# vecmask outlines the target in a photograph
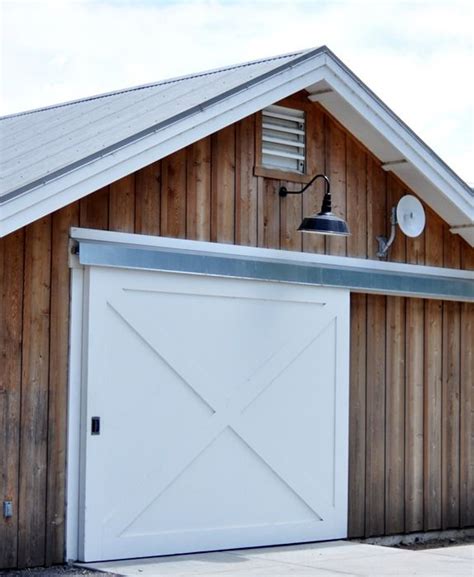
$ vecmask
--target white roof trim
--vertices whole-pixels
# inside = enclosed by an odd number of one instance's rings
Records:
[[[364,86],[338,61],[333,58],[328,58],[327,65],[330,72],[325,78],[327,82],[333,86],[335,91],[362,116],[399,151],[401,157],[407,161],[400,163],[395,167],[405,167],[407,163],[414,166],[437,187],[440,193],[463,212],[470,221],[474,221],[474,207],[473,198],[464,182],[445,165],[428,146],[424,143],[374,95]]]
[[[5,235],[143,167],[302,89],[314,90],[317,99],[358,137],[371,143],[378,139],[393,151],[393,159],[381,158],[389,169],[396,173],[451,226],[461,227],[455,231],[474,246],[472,229],[462,226],[474,223],[474,198],[468,186],[354,75],[325,47],[317,49],[298,54],[283,64],[275,59],[275,68],[248,82],[244,83],[229,93],[202,103],[202,107],[182,113],[175,121],[128,142],[103,154],[98,153],[82,165],[79,158],[77,164],[54,178],[8,200],[0,200],[0,237]],[[407,161],[390,166],[390,162],[400,159]],[[326,86],[325,90],[318,89],[318,83]],[[327,90],[328,83],[333,91]]]

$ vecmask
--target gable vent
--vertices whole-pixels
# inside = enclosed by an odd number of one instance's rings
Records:
[[[305,173],[305,115],[304,111],[273,105],[262,110],[262,163],[265,167],[300,173]]]

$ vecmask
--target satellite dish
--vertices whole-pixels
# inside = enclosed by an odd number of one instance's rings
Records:
[[[421,203],[417,198],[412,195],[405,195],[398,203],[396,211],[397,222],[401,230],[406,236],[414,238],[419,236],[424,231],[426,220],[425,213]]]
[[[401,198],[396,207],[394,206],[391,211],[391,231],[389,239],[383,236],[377,236],[378,247],[377,256],[380,258],[386,258],[390,247],[393,243],[395,239],[396,229],[397,224],[405,235],[412,238],[420,235],[424,230],[426,219],[424,210],[420,201],[412,195],[406,195]]]

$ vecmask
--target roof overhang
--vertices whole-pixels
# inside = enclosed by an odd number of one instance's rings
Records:
[[[474,247],[474,206],[472,192],[462,180],[388,108],[325,46],[305,53],[229,91],[191,108],[170,119],[113,146],[82,159],[53,175],[46,174],[43,180],[7,196],[0,200],[0,237],[7,234],[95,191],[249,115],[296,92],[307,89],[310,99],[319,102],[385,164],[385,168],[394,172],[449,224],[453,233],[459,234]]]
[[[459,234],[474,247],[474,197],[465,183],[424,143],[336,58],[327,58],[326,66],[327,72],[323,81],[307,88],[310,93],[309,100],[318,102],[326,109],[369,149],[377,157],[382,161],[382,168],[395,174],[451,226],[451,232]]]

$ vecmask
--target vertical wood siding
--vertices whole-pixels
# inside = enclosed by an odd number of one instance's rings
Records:
[[[57,562],[63,550],[65,520],[66,458],[67,439],[65,433],[67,429],[67,386],[65,386],[68,364],[69,308],[69,293],[68,244],[69,231],[72,226],[77,226],[79,221],[79,207],[77,203],[68,206],[53,215],[52,220],[51,285],[51,317],[49,350],[50,354],[50,368],[48,394],[48,446],[46,516],[46,539],[45,560],[47,565]]]
[[[302,185],[254,175],[257,116],[252,116],[104,188],[0,241],[0,501],[13,500],[14,516],[0,521],[0,568],[60,563],[64,556],[66,447],[66,419],[69,302],[68,233],[70,226],[76,226],[321,253],[376,258],[376,235],[389,233],[389,209],[407,190],[403,183],[381,169],[380,163],[317,104],[307,110],[310,173],[327,172],[331,179],[335,210],[347,218],[353,235],[346,239],[329,239],[316,235],[301,235],[295,231],[303,215],[319,210],[324,186],[320,180],[303,196],[278,197],[278,188],[283,184],[295,189]],[[349,537],[474,526],[474,305],[406,298],[353,294],[351,298],[351,350],[349,479]],[[399,234],[389,254],[392,261],[474,269],[474,251],[450,232],[446,224],[428,208],[426,233],[414,240]]]
[[[49,356],[51,265],[51,215],[35,222],[26,229],[25,239],[22,364],[22,375],[20,433],[18,517],[19,522],[18,541],[18,563],[23,566],[33,566],[43,564],[46,539],[45,527],[46,523],[48,412]]]
[[[0,567],[10,568],[16,566],[18,545],[18,516],[20,437],[21,391],[23,294],[24,256],[24,231],[20,230],[0,241],[0,461],[1,465],[0,478],[0,499],[14,502],[15,508],[14,515],[9,519],[0,521]]]

